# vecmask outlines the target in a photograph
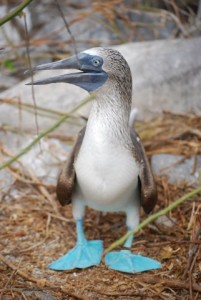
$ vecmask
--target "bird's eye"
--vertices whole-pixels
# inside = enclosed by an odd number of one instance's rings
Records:
[[[98,67],[101,63],[100,59],[97,59],[97,58],[92,61],[92,62],[95,67]]]

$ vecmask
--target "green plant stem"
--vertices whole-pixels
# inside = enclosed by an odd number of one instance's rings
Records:
[[[130,231],[122,237],[113,243],[104,251],[104,255],[112,250],[117,247],[121,245],[126,241],[129,236],[136,233],[149,224],[161,216],[164,215],[173,210],[177,207],[182,203],[191,198],[195,195],[201,193],[201,185],[200,187],[190,192],[185,194],[185,195],[171,203],[170,205],[159,211],[151,215],[138,225],[134,230]]]
[[[20,11],[21,13],[23,9],[30,4],[30,2],[34,1],[32,0],[24,0],[23,2],[10,12],[5,16],[2,18],[0,18],[0,26],[1,26],[12,19],[18,15],[19,15]]]
[[[47,129],[43,131],[39,134],[37,136],[33,141],[15,156],[4,163],[0,166],[0,170],[10,166],[13,162],[17,161],[19,158],[25,154],[37,143],[45,136],[56,129],[57,128],[68,118],[70,117],[70,115],[80,108],[85,104],[94,98],[94,95],[91,95],[78,104],[73,108],[65,115],[60,118],[60,119]]]
[[[24,102],[20,103],[12,99],[7,99],[9,100],[3,99],[0,98],[0,102],[4,103],[8,105],[20,107],[20,108],[22,107],[26,107],[34,110],[35,107],[38,111],[39,110],[49,113],[54,114],[58,116],[62,116],[67,114],[66,113],[56,110],[47,108],[40,106],[37,105],[36,107],[31,103]]]
[[[25,111],[29,113],[35,114],[35,110],[37,110],[37,115],[42,116],[49,118],[54,118],[54,119],[62,116],[67,115],[66,113],[59,111],[42,107],[37,105],[37,106],[34,107],[34,105],[30,103],[26,103],[26,102],[19,103],[11,99],[12,100],[1,99],[0,97],[0,103],[5,103],[8,105],[14,106],[24,110]],[[77,119],[77,117],[69,114],[69,118],[76,119]]]

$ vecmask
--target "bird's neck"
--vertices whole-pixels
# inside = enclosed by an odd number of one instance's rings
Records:
[[[96,98],[93,102],[87,126],[87,131],[93,131],[94,134],[101,133],[105,136],[112,141],[119,141],[123,143],[129,143],[130,138],[129,129],[129,118],[131,109],[132,93],[132,89],[122,90],[122,86],[116,86],[113,84],[106,85],[97,91]]]

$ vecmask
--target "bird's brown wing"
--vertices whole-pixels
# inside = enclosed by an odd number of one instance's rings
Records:
[[[153,209],[156,203],[157,199],[157,191],[156,186],[150,166],[143,146],[139,136],[138,136],[133,127],[131,129],[131,137],[134,147],[134,153],[135,159],[136,159],[139,166],[140,171],[139,174],[139,181],[141,196],[141,204],[143,208],[146,213],[150,213]]]
[[[59,201],[62,205],[70,204],[72,199],[72,195],[75,181],[76,174],[75,173],[74,163],[77,156],[79,152],[84,136],[86,128],[85,126],[81,131],[80,131],[74,146],[70,154],[69,158],[62,169],[58,179],[56,190],[57,197]]]

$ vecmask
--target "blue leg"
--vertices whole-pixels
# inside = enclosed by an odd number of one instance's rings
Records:
[[[120,251],[115,251],[107,253],[105,257],[105,262],[106,264],[109,268],[123,272],[132,273],[140,272],[161,268],[161,264],[158,261],[144,256],[138,255],[133,254],[130,250],[122,250]],[[133,235],[131,235],[126,241],[124,245],[124,247],[131,248],[133,239]]]
[[[98,240],[96,240],[88,241],[85,236],[83,230],[83,222],[82,220],[78,220],[76,224],[77,230],[77,242],[74,248],[73,248],[66,254],[60,258],[49,265],[49,269],[50,268],[54,270],[70,270],[76,268],[85,268],[96,265],[99,265],[101,261],[101,257],[103,250],[103,245],[102,241]]]

